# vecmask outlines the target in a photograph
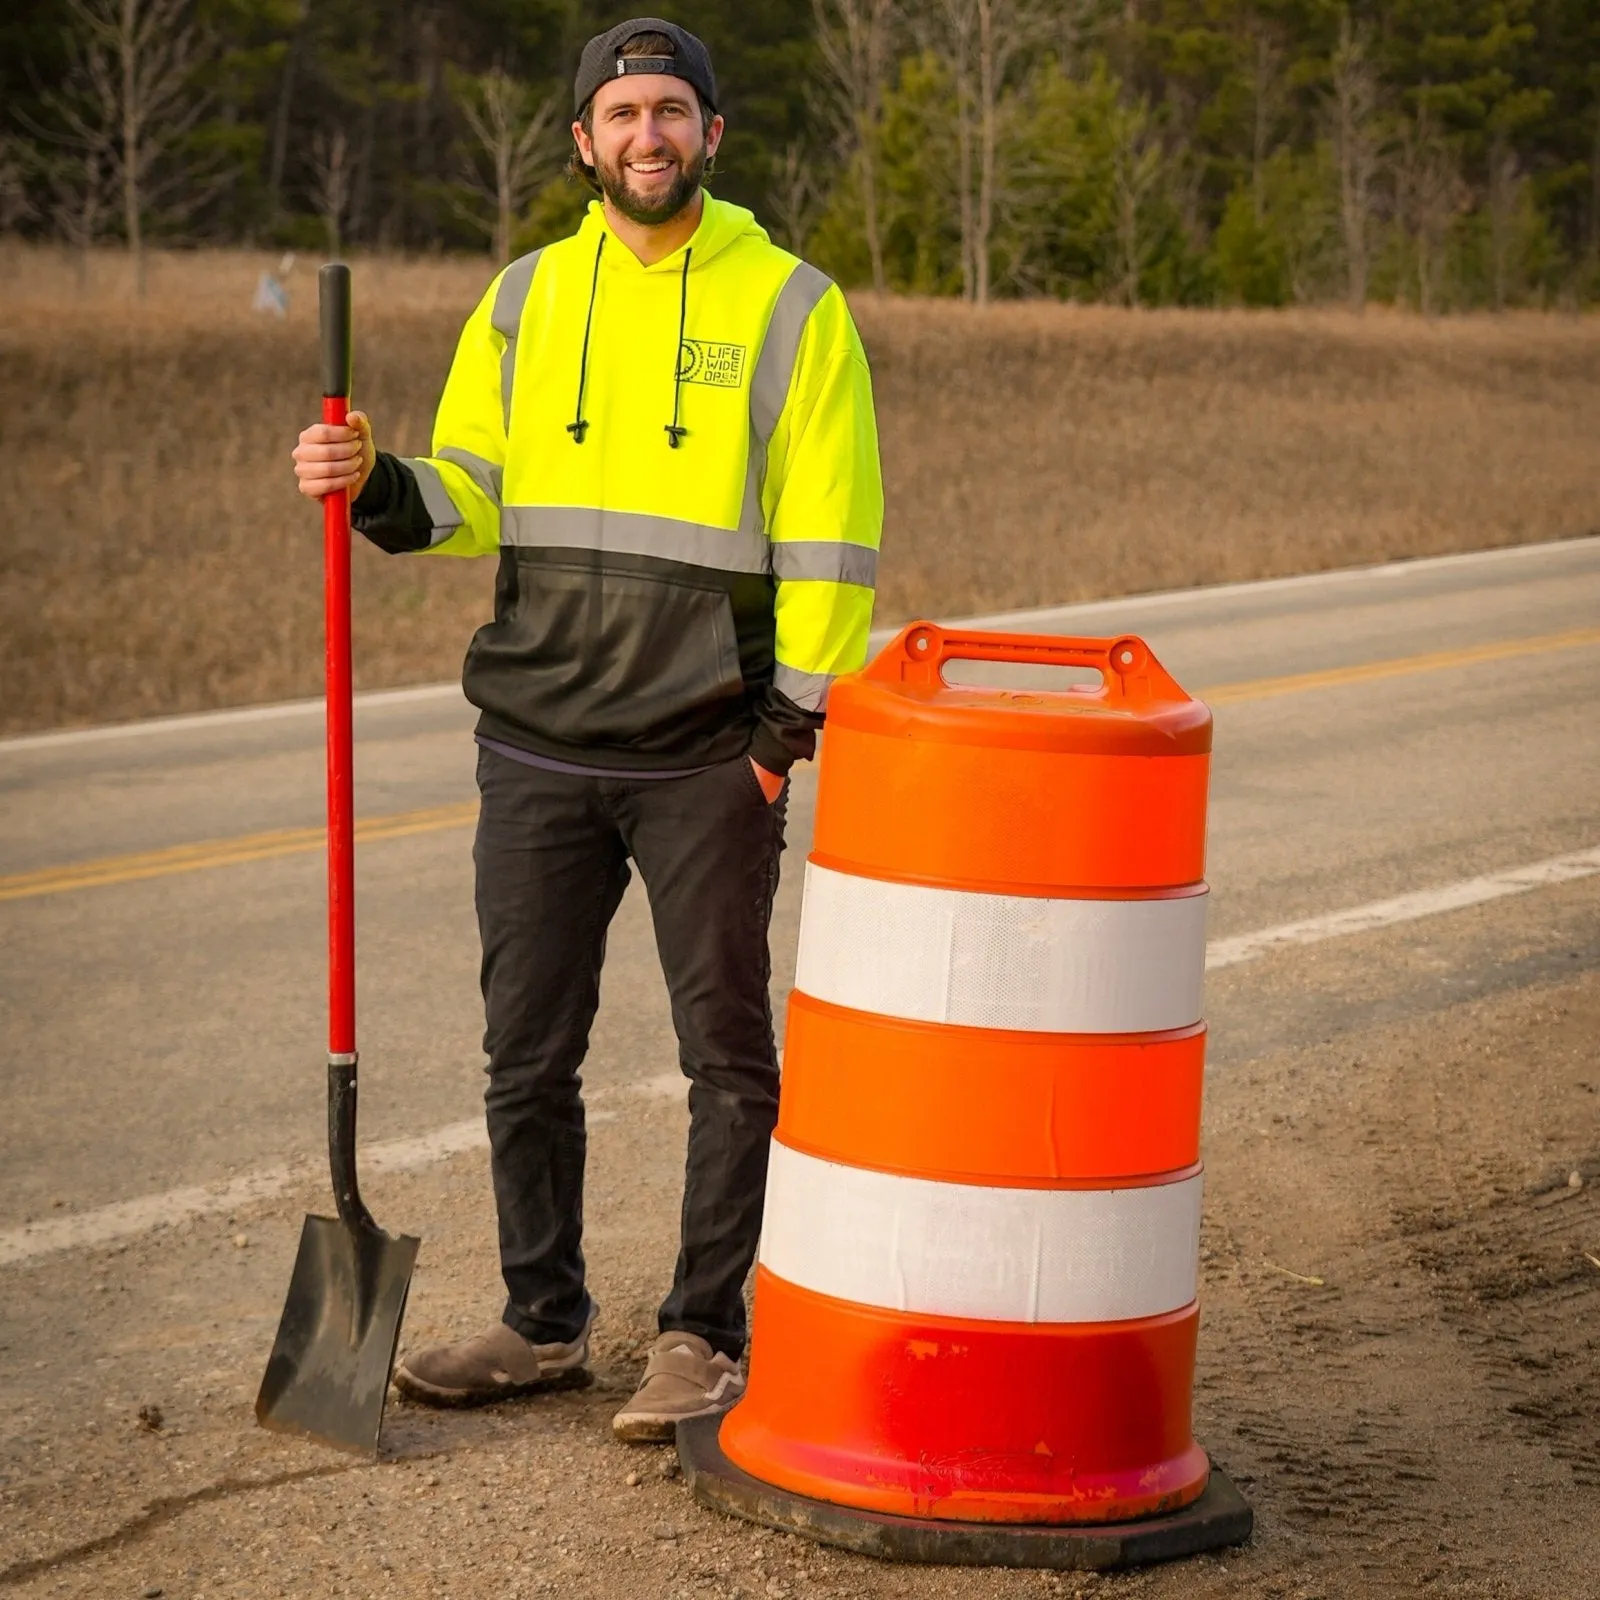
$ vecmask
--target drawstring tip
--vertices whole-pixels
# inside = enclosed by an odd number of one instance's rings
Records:
[[[586,431],[589,425],[586,420],[581,419],[566,425],[566,430],[572,436],[573,442],[580,445],[584,443]]]
[[[674,449],[678,448],[680,439],[686,435],[688,430],[684,427],[668,424],[664,430],[669,434],[669,446]]]

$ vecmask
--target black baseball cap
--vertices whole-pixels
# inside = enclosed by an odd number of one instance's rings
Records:
[[[574,115],[579,117],[599,87],[613,77],[643,73],[675,76],[693,85],[706,109],[714,111],[717,95],[710,55],[702,41],[676,24],[658,18],[646,17],[630,19],[589,40],[582,53],[574,84]],[[621,56],[622,47],[640,34],[658,33],[671,40],[674,48],[672,56]]]

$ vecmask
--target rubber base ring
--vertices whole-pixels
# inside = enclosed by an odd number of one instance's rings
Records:
[[[1231,1480],[1214,1465],[1203,1496],[1182,1511],[1118,1524],[1044,1525],[953,1522],[854,1510],[778,1489],[743,1472],[726,1457],[719,1443],[719,1415],[681,1421],[675,1434],[679,1459],[693,1497],[706,1507],[859,1554],[894,1562],[973,1566],[1107,1571],[1178,1559],[1245,1542],[1253,1530],[1253,1512]]]

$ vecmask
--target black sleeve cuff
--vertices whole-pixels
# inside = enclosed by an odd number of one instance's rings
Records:
[[[823,726],[823,716],[803,710],[778,690],[769,688],[757,715],[758,720],[749,747],[749,753],[759,766],[778,775],[786,775],[796,761],[811,759],[815,755],[817,731]]]
[[[389,553],[406,553],[426,549],[432,544],[432,518],[424,503],[413,471],[390,453],[378,452],[373,471],[352,506],[352,524],[366,539]]]

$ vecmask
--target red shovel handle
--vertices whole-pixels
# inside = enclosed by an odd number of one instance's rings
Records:
[[[355,940],[354,917],[352,677],[350,581],[350,510],[348,490],[323,497],[324,536],[329,964],[329,1060],[343,1057],[353,1064],[355,1049]],[[347,417],[351,369],[351,280],[347,265],[326,265],[319,272],[319,295],[324,423],[343,425]]]

